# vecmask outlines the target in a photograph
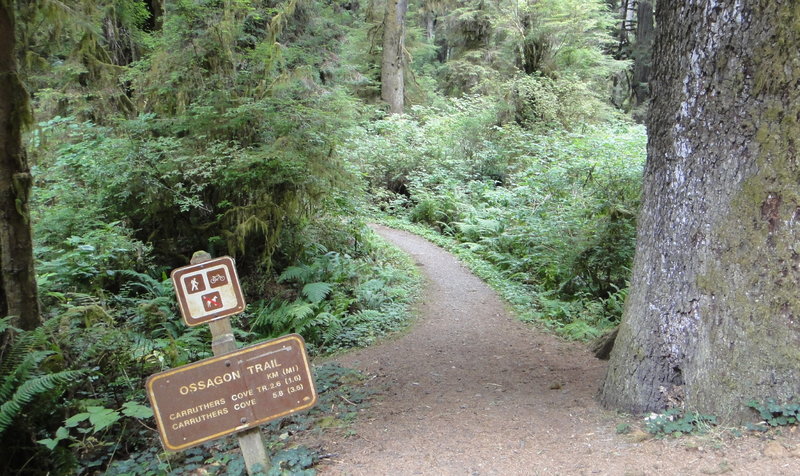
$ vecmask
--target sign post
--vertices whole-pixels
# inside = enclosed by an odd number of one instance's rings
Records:
[[[163,444],[167,450],[177,451],[236,432],[248,473],[269,470],[269,460],[260,425],[273,419],[312,407],[318,401],[302,336],[294,334],[237,350],[229,316],[244,311],[245,305],[233,260],[228,257],[214,259],[206,252],[198,251],[193,256],[189,266],[175,269],[171,275],[184,321],[189,327],[208,322],[211,332],[214,357],[152,375],[146,385]]]

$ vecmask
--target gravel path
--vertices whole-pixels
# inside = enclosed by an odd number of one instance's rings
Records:
[[[377,346],[336,358],[343,365],[358,368],[373,378],[367,384],[379,389],[381,396],[353,426],[354,435],[316,443],[334,456],[318,467],[323,475],[468,475],[601,474],[624,475],[689,474],[800,474],[800,432],[786,432],[786,436],[770,440],[753,437],[731,439],[720,435],[661,440],[647,439],[641,431],[621,436],[614,430],[621,418],[598,407],[595,398],[606,364],[594,358],[583,345],[564,341],[514,319],[497,295],[448,253],[415,235],[378,226],[375,231],[414,257],[426,280],[425,292],[418,306],[419,319],[408,333]]]

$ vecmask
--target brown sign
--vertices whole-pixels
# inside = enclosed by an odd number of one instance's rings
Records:
[[[240,286],[233,259],[229,257],[223,257],[193,265],[175,269],[171,274],[181,313],[186,324],[190,326],[195,326],[210,321],[242,312],[245,308],[245,304]]]
[[[164,447],[168,450],[177,451],[236,432],[246,430],[283,416],[310,408],[316,404],[317,396],[309,366],[304,342],[301,336],[293,334],[153,375],[148,380],[146,386]]]

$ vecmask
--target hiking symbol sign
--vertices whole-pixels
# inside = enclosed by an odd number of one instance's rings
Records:
[[[197,264],[175,269],[171,275],[184,321],[189,326],[195,326],[210,321],[242,312],[245,306],[234,262],[232,258],[226,256]]]

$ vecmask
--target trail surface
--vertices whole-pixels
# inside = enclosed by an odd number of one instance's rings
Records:
[[[733,438],[717,432],[710,436],[675,439],[649,439],[640,431],[625,435],[615,432],[621,417],[601,409],[595,399],[606,365],[592,356],[582,344],[566,342],[514,319],[494,292],[445,251],[412,234],[377,226],[375,231],[414,257],[426,280],[425,292],[418,306],[419,318],[410,331],[397,339],[335,359],[344,365],[360,369],[372,377],[368,384],[380,390],[380,398],[355,422],[352,435],[316,443],[333,456],[318,468],[323,475],[566,475],[599,474],[621,475],[694,474],[800,474],[800,432],[786,431],[784,436]]]

